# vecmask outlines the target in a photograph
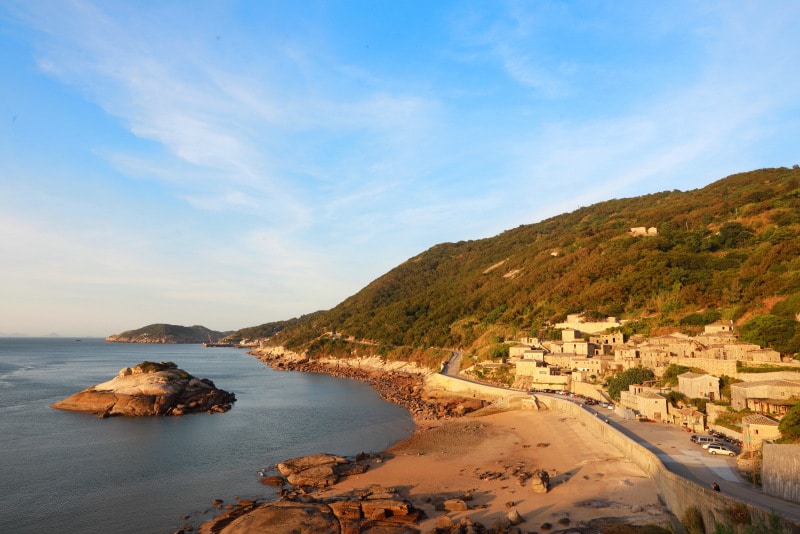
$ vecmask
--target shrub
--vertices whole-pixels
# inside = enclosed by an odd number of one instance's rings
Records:
[[[144,361],[135,366],[140,369],[145,373],[153,373],[161,371],[173,369],[177,369],[177,365],[172,362],[159,362],[159,363],[148,361]]]
[[[732,522],[736,525],[744,525],[750,523],[750,517],[749,510],[746,504],[742,503],[736,503],[726,508],[726,511]]]
[[[705,534],[705,528],[702,514],[696,506],[690,506],[685,512],[681,521],[688,534]]]

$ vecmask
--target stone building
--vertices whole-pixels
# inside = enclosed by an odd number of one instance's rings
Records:
[[[800,401],[800,381],[778,380],[766,380],[764,381],[743,382],[731,384],[731,407],[736,410],[749,409],[757,413],[766,414],[783,415],[792,406]]]
[[[719,378],[708,374],[699,374],[691,372],[686,372],[678,376],[678,391],[690,399],[701,398],[712,402],[719,399]]]
[[[778,422],[770,418],[759,414],[742,417],[743,451],[759,451],[765,441],[771,441],[780,438],[781,434],[778,428]]]
[[[651,388],[641,385],[630,385],[628,391],[622,391],[620,394],[620,405],[633,410],[638,414],[654,421],[666,421],[668,412],[666,399]]]
[[[532,360],[521,360],[516,362],[515,379],[515,387],[523,389],[570,389],[571,376],[566,373],[562,373],[559,367],[542,361]]]

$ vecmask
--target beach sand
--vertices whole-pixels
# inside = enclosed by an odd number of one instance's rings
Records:
[[[384,459],[373,463],[366,473],[349,477],[319,493],[322,498],[376,485],[394,487],[401,495],[426,512],[427,518],[417,525],[425,533],[436,527],[442,515],[446,514],[456,523],[465,517],[489,527],[515,509],[526,521],[519,526],[524,531],[540,531],[543,523],[549,523],[556,530],[588,524],[609,523],[621,520],[626,523],[668,525],[668,519],[658,502],[656,486],[636,465],[625,459],[618,450],[575,420],[551,411],[516,410],[433,422],[420,422],[414,435],[385,451]],[[548,493],[535,493],[528,480],[521,484],[520,478],[539,469],[547,470],[552,487]],[[435,502],[450,498],[464,498],[469,510],[454,512],[436,511]]]

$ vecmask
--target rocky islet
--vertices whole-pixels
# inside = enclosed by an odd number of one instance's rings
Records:
[[[88,412],[102,417],[119,416],[176,416],[194,413],[221,413],[230,410],[236,399],[234,394],[218,388],[210,379],[199,379],[179,368],[173,362],[142,362],[135,366],[122,369],[117,376],[110,380],[85,389],[51,405],[54,408],[72,411]]]

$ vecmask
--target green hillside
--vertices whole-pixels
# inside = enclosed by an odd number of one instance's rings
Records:
[[[214,342],[231,333],[211,330],[203,326],[196,325],[188,327],[184,326],[159,323],[109,336],[105,341],[116,342],[141,343],[175,343],[180,344],[203,343],[209,341],[209,336]]]
[[[505,337],[545,333],[549,326],[575,312],[634,320],[626,326],[631,332],[649,333],[680,328],[690,331],[716,319],[733,320],[747,336],[789,354],[800,350],[795,317],[800,311],[800,167],[738,173],[691,192],[669,191],[632,198],[609,200],[537,223],[514,228],[492,238],[437,245],[399,265],[329,311],[315,315],[273,337],[272,343],[314,352],[348,353],[344,338],[365,342],[379,353],[396,352],[394,348],[477,347]],[[635,227],[657,228],[657,236],[633,236],[629,231]]]
[[[318,311],[312,313],[303,315],[297,318],[286,320],[266,323],[256,326],[243,328],[228,335],[222,340],[223,342],[238,343],[245,341],[249,341],[268,338],[273,336],[282,330],[289,327],[313,320],[324,312]]]

